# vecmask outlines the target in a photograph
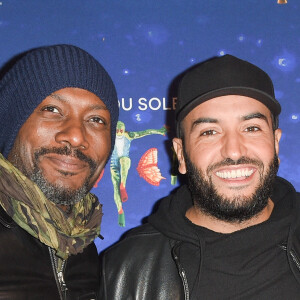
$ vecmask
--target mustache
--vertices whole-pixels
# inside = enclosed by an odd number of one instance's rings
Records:
[[[34,154],[35,159],[37,160],[42,156],[48,154],[52,154],[50,153],[56,154],[70,156],[74,157],[84,162],[88,163],[89,166],[91,170],[95,170],[97,165],[95,161],[89,157],[87,156],[78,149],[73,149],[73,150],[66,146],[61,148],[57,147],[47,148],[43,147],[36,151]]]
[[[263,163],[259,160],[252,159],[248,157],[242,156],[244,157],[240,157],[238,160],[234,160],[230,158],[227,158],[222,161],[219,162],[211,165],[208,167],[207,171],[210,172],[217,168],[228,166],[234,166],[242,164],[252,164],[257,166],[261,168],[263,168]]]

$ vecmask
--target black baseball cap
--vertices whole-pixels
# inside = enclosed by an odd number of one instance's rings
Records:
[[[195,66],[184,74],[179,84],[178,94],[176,108],[175,112],[177,125],[184,119],[187,114],[197,106],[202,103],[213,98],[226,95],[239,95],[253,98],[261,102],[268,107],[275,118],[281,113],[281,107],[279,103],[275,98],[273,83],[266,72],[254,65],[248,62],[231,55],[225,55],[220,57],[215,57]],[[177,126],[177,135],[178,133],[178,126]]]

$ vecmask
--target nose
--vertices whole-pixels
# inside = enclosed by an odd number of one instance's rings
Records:
[[[60,129],[57,133],[55,137],[56,142],[60,144],[67,145],[71,146],[71,148],[88,149],[89,145],[86,135],[86,130],[82,122],[74,120],[69,120],[64,122]]]
[[[242,157],[246,156],[247,148],[244,141],[243,136],[235,132],[233,133],[227,133],[224,137],[223,143],[222,146],[221,153],[224,158],[230,158],[233,160],[237,160]]]

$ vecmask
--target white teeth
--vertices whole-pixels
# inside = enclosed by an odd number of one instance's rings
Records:
[[[224,171],[220,172],[216,172],[216,175],[221,178],[225,179],[229,178],[229,179],[231,178],[236,179],[234,178],[248,177],[252,175],[254,171],[252,170],[254,169],[237,169],[239,170]]]

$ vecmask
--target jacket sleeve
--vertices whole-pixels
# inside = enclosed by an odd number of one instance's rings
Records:
[[[174,261],[171,255],[171,250],[169,240],[161,234],[157,232],[139,232],[138,234],[129,236],[109,249],[101,255],[100,262],[100,299],[107,300],[175,300],[184,299],[183,294],[183,286]]]

